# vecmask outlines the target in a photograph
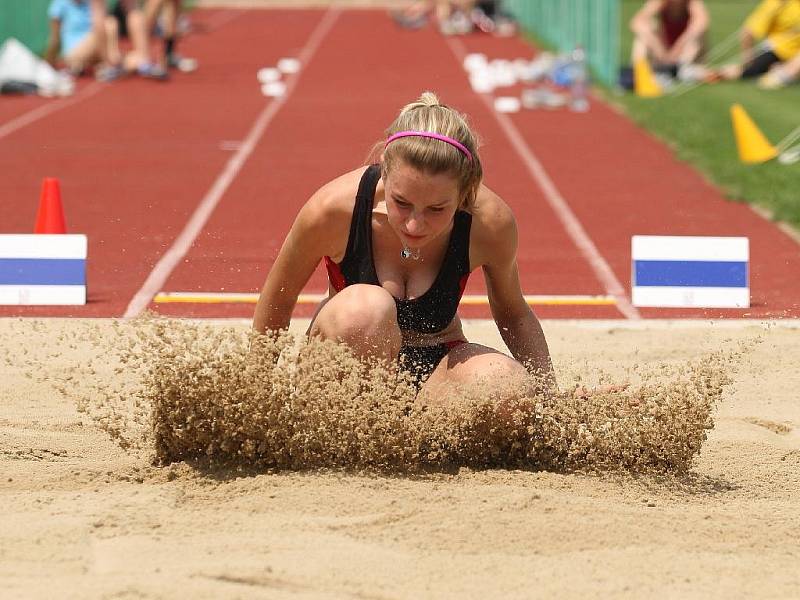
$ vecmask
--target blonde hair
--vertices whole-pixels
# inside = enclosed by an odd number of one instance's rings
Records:
[[[467,123],[466,117],[455,110],[441,103],[433,92],[424,92],[417,101],[406,105],[386,131],[386,139],[401,131],[429,132],[449,137],[459,142],[469,150],[471,158],[453,145],[434,139],[418,136],[400,137],[385,147],[385,140],[376,144],[370,156],[375,163],[382,152],[381,168],[384,179],[399,161],[423,172],[432,174],[449,173],[457,179],[462,197],[458,208],[470,211],[473,206],[483,175],[482,166],[477,151],[478,139]]]

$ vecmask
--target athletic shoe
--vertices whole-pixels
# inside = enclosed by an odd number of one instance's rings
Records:
[[[173,68],[184,73],[189,73],[198,69],[198,60],[191,58],[182,56],[176,53],[174,53],[167,56],[167,64],[169,68]]]
[[[709,73],[708,69],[702,65],[691,63],[680,65],[677,72],[677,79],[682,82],[686,83],[703,82]]]
[[[499,17],[495,19],[495,24],[494,35],[500,37],[511,37],[517,34],[518,28],[516,21],[506,17]]]
[[[473,24],[470,18],[462,12],[455,12],[447,19],[441,22],[439,26],[440,32],[444,35],[462,35],[470,33],[473,29]]]
[[[472,9],[471,17],[475,28],[485,33],[493,33],[495,30],[495,21],[480,8]]]
[[[757,82],[757,86],[761,89],[766,90],[776,90],[786,88],[792,81],[786,77],[780,69],[773,69],[760,77]]]
[[[169,75],[165,69],[159,65],[148,62],[140,64],[137,68],[137,74],[142,77],[159,81],[165,81],[169,79]]]
[[[409,15],[402,11],[392,11],[390,14],[395,23],[403,28],[415,30],[423,27],[427,24],[428,20],[427,14],[423,13],[416,15]]]
[[[102,65],[95,70],[95,79],[102,82],[111,82],[116,80],[125,75],[125,70],[119,65]]]

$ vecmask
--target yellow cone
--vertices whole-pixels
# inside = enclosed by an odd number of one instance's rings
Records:
[[[653,72],[646,58],[641,58],[634,63],[634,89],[636,94],[641,97],[648,98],[655,98],[663,95],[663,90],[657,81]]]
[[[763,163],[776,157],[778,153],[777,149],[772,145],[745,111],[741,105],[735,103],[730,109],[733,128],[740,160],[745,163]]]

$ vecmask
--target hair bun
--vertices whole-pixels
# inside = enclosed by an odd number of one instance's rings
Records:
[[[428,91],[423,92],[418,100],[418,103],[427,107],[441,106],[440,100],[435,93]]]

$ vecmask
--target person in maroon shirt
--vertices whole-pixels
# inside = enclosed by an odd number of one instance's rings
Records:
[[[649,60],[654,67],[673,71],[673,75],[679,72],[682,66],[694,64],[702,60],[706,47],[706,35],[710,22],[710,18],[703,0],[646,0],[631,20],[630,27],[634,35],[632,50],[632,60],[634,64],[643,58]]]

